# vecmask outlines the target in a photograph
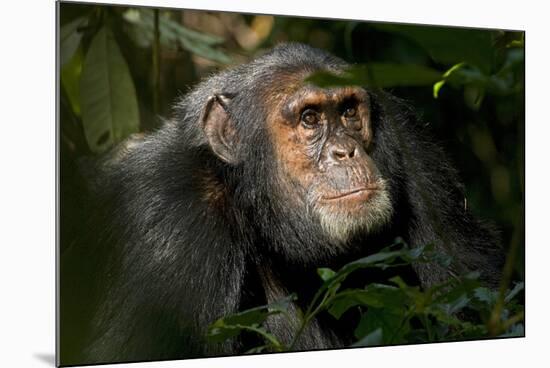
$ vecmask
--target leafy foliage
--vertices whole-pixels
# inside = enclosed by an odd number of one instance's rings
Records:
[[[241,332],[246,330],[254,332],[262,336],[267,341],[266,345],[254,348],[252,352],[259,352],[268,347],[276,351],[282,351],[286,348],[278,341],[276,337],[260,326],[264,323],[269,316],[279,314],[283,314],[287,315],[289,306],[297,297],[293,294],[275,303],[250,309],[218,320],[210,326],[208,333],[210,340],[216,342],[222,342],[229,338],[237,336]]]
[[[493,50],[493,35],[485,30],[481,30],[451,27],[431,26],[418,27],[413,25],[384,24],[380,23],[372,25],[380,30],[401,35],[417,43],[425,49],[426,49],[433,60],[439,63],[446,64],[454,64],[460,62],[464,62],[469,64],[478,66],[484,73],[490,73],[493,67],[495,60],[495,56]]]
[[[372,27],[387,32],[398,34],[415,42],[425,49],[435,63],[452,66],[445,72],[428,66],[403,63],[371,63],[354,65],[341,75],[328,72],[319,72],[309,77],[309,81],[321,87],[355,85],[377,88],[387,88],[399,86],[426,86],[433,85],[433,97],[437,98],[442,87],[447,84],[457,88],[464,86],[464,96],[466,104],[474,110],[478,110],[485,94],[508,95],[523,91],[523,79],[522,68],[524,60],[524,53],[522,39],[513,39],[497,48],[492,45],[505,36],[501,32],[444,27],[422,27],[405,25],[373,24]]]
[[[103,27],[97,32],[92,41],[84,61],[80,84],[80,91],[82,115],[82,121],[86,138],[90,149],[94,152],[100,152],[111,146],[115,142],[121,141],[130,134],[139,131],[139,113],[134,85],[127,65],[120,51],[112,33],[108,28]]]
[[[140,112],[137,93],[132,73],[119,43],[121,39],[134,41],[136,47],[152,49],[159,52],[155,44],[155,32],[160,35],[159,42],[166,47],[176,49],[180,47],[204,58],[220,63],[228,63],[232,60],[224,52],[216,47],[225,40],[219,37],[191,30],[171,19],[165,14],[158,17],[158,23],[155,22],[155,10],[143,8],[130,8],[121,12],[113,8],[98,6],[79,6],[76,16],[62,24],[60,31],[60,55],[62,98],[67,100],[63,104],[70,107],[71,118],[80,123],[83,138],[63,135],[71,146],[78,142],[85,142],[87,147],[76,147],[97,154],[105,151],[131,134],[141,130]],[[155,89],[152,93],[158,97],[159,91]],[[78,134],[78,130],[71,129],[72,134]],[[158,80],[153,85],[158,86]],[[123,26],[117,26],[120,22]]]
[[[293,295],[276,303],[255,308],[221,318],[211,325],[208,336],[211,341],[220,342],[234,337],[244,330],[253,331],[264,338],[265,344],[248,351],[253,353],[265,350],[276,351],[293,350],[293,346],[306,326],[320,313],[326,312],[336,319],[340,319],[345,313],[353,309],[359,310],[361,318],[354,332],[357,341],[351,346],[367,346],[461,340],[494,336],[489,331],[497,331],[497,336],[521,336],[523,332],[523,307],[515,300],[523,288],[523,283],[518,283],[503,296],[505,307],[502,312],[496,329],[490,327],[490,317],[500,297],[499,293],[481,286],[477,279],[478,273],[471,273],[456,279],[452,279],[424,290],[417,286],[408,285],[399,277],[392,277],[384,283],[371,283],[360,289],[341,289],[343,281],[355,271],[367,268],[385,269],[425,262],[436,262],[447,266],[451,260],[448,256],[434,251],[432,246],[409,249],[399,241],[375,254],[347,264],[337,271],[325,268],[317,270],[323,283],[311,301],[306,311],[299,317],[301,322],[294,334],[292,343],[285,345],[262,325],[269,315],[282,314],[288,318],[289,307],[297,297]]]

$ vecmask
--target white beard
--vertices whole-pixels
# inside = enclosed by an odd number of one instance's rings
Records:
[[[374,233],[389,221],[393,213],[393,209],[386,182],[380,178],[375,182],[379,189],[375,192],[371,196],[364,205],[364,209],[360,209],[359,213],[346,212],[342,210],[338,211],[334,209],[334,205],[327,205],[318,201],[309,202],[311,207],[307,210],[318,219],[325,234],[336,244],[345,245],[353,235],[360,233]]]

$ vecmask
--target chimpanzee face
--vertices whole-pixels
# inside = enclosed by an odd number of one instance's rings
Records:
[[[305,211],[319,221],[326,235],[337,243],[344,243],[355,233],[361,231],[374,231],[389,220],[392,212],[391,203],[386,182],[369,154],[373,147],[374,136],[371,121],[369,95],[364,89],[356,87],[325,89],[305,85],[281,101],[277,112],[272,115],[268,124],[276,158],[276,165],[279,171],[278,177],[283,178],[283,193],[289,196],[288,200],[302,204]]]
[[[369,153],[375,149],[374,140],[375,136],[371,122],[369,95],[363,88],[354,87],[323,89],[305,84],[295,76],[280,79],[278,87],[262,93],[264,99],[270,102],[266,120],[266,132],[271,143],[272,158],[277,172],[269,173],[278,187],[272,194],[285,207],[291,207],[294,213],[303,213],[303,221],[315,221],[319,223],[326,237],[336,244],[345,244],[356,232],[374,232],[387,222],[393,213],[387,184]],[[205,133],[212,151],[222,160],[234,165],[239,163],[239,145],[242,141],[237,135],[230,113],[232,100],[223,95],[215,95],[208,101],[202,120]]]

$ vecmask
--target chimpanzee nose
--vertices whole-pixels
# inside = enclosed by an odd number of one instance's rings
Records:
[[[334,143],[330,150],[330,157],[335,161],[343,161],[355,157],[357,153],[358,148],[356,143],[351,141],[346,141],[344,142]]]

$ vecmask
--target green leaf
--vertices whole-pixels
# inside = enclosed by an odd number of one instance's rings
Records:
[[[523,282],[519,282],[515,284],[512,290],[508,291],[508,292],[505,297],[504,301],[505,303],[509,303],[518,293],[524,289],[524,284]]]
[[[372,268],[386,269],[390,267],[396,267],[401,266],[415,262],[425,262],[428,255],[433,252],[433,245],[420,246],[409,250],[399,239],[399,241],[377,253],[346,264],[329,279],[328,279],[318,291],[314,299],[320,297],[324,290],[330,289],[341,283],[351,273],[359,269]],[[399,244],[403,248],[395,251],[390,250]]]
[[[264,352],[271,346],[269,345],[260,345],[262,346],[255,347],[248,350],[243,353],[245,354],[256,354]]]
[[[78,48],[82,37],[82,34],[78,30],[79,27],[86,25],[87,21],[87,17],[80,17],[61,27],[59,35],[60,41],[60,59],[62,68],[71,59]]]
[[[268,344],[259,348],[250,350],[249,353],[259,352],[270,347],[277,351],[282,351],[286,349],[276,337],[261,326],[269,316],[282,313],[286,315],[291,304],[296,298],[295,293],[274,303],[250,309],[224,317],[219,319],[209,326],[207,334],[207,338],[213,342],[222,342],[238,335],[243,331],[251,331],[261,336]]]
[[[297,300],[297,296],[293,292],[293,294],[281,299],[266,306],[270,313],[275,313],[273,312],[282,313],[288,312],[288,310],[292,304],[293,302]]]
[[[499,73],[492,75],[487,75],[477,68],[463,63],[459,65],[460,67],[455,66],[444,74],[444,80],[451,85],[456,87],[461,86],[465,86],[465,102],[474,109],[478,108],[483,98],[486,91],[499,95],[507,95],[517,91],[512,71],[523,64],[521,57],[522,50],[510,50],[514,56],[510,56],[508,61]]]
[[[450,303],[446,304],[446,312],[449,314],[453,314],[459,311],[465,307],[466,306],[467,306],[470,301],[470,298],[465,294],[464,294],[457,298]]]
[[[447,308],[441,308],[441,306],[431,306],[427,309],[427,313],[435,317],[438,321],[444,325],[451,326],[458,326],[462,324],[462,321],[452,314],[450,314]]]
[[[287,313],[291,304],[296,298],[295,293],[272,304],[270,304],[253,308],[220,318],[210,325],[208,331],[207,337],[214,342],[222,342],[229,338],[236,336],[243,330],[250,330],[260,334],[272,342],[272,336],[259,327],[271,315],[283,313]]]
[[[351,67],[343,73],[339,74],[332,73],[325,71],[315,73],[305,80],[321,87],[339,86],[356,85],[377,88],[384,88],[400,86],[421,86],[430,85],[441,79],[441,73],[431,68],[419,65],[412,64],[370,63],[369,64],[357,65]]]
[[[80,98],[80,79],[82,70],[83,56],[82,47],[79,47],[69,62],[61,68],[61,83],[68,99],[72,110],[75,115],[79,117],[81,116]]]
[[[212,327],[223,327],[241,325],[250,326],[254,326],[259,325],[264,322],[266,318],[270,315],[269,311],[266,307],[262,306],[249,309],[245,311],[233,314],[220,319],[213,323]]]
[[[320,276],[323,281],[326,281],[332,278],[336,273],[332,269],[328,268],[319,268],[317,271],[319,276]]]
[[[351,290],[346,290],[340,293],[332,300],[328,309],[329,313],[337,319],[339,319],[349,309],[356,306],[366,306],[381,307],[383,306],[383,302],[377,298],[376,293],[371,293],[365,290],[359,289],[353,289]]]
[[[497,74],[500,76],[504,76],[507,73],[524,65],[525,57],[525,50],[522,48],[515,48],[507,51],[506,58],[502,67]]]
[[[464,92],[464,100],[466,105],[470,108],[475,111],[479,110],[480,107],[485,95],[485,88],[477,85],[470,85],[465,85]]]
[[[281,351],[285,348],[283,346],[276,337],[265,329],[254,325],[221,325],[219,326],[211,326],[207,335],[207,337],[210,341],[219,343],[231,338],[238,336],[242,331],[250,331],[255,333],[263,337],[266,342],[268,343],[268,347],[271,346],[277,351]]]
[[[446,81],[450,76],[452,74],[457,70],[464,66],[465,64],[463,63],[459,63],[454,65],[442,75],[444,79],[435,83],[433,87],[433,94],[434,98],[438,98],[439,92],[440,90],[446,82]]]
[[[240,326],[230,325],[226,325],[222,323],[217,323],[219,324],[214,324],[209,327],[207,335],[208,340],[212,342],[219,343],[224,342],[224,341],[237,336],[242,332],[243,328]]]
[[[329,313],[338,319],[349,309],[356,306],[363,306],[379,308],[385,308],[395,310],[400,310],[405,307],[409,299],[407,295],[400,289],[392,286],[381,284],[370,284],[364,289],[351,289],[345,290],[337,294],[332,300],[328,309]]]
[[[137,132],[139,128],[139,113],[135,88],[126,62],[122,55],[110,29],[103,27],[94,37],[86,54],[82,71],[80,86],[81,107],[84,132],[89,146],[92,151],[98,153],[104,151],[114,144],[122,140],[132,133]]]
[[[270,315],[287,311],[292,301],[295,300],[295,296],[291,295],[274,303],[254,308],[225,317],[215,322],[215,324],[219,322],[228,325],[258,325],[264,322],[266,318]]]
[[[382,328],[377,328],[372,332],[368,334],[364,337],[352,345],[354,347],[378,346],[383,344],[383,333]]]
[[[360,340],[378,329],[382,329],[383,344],[394,344],[401,343],[406,341],[405,336],[410,330],[410,324],[404,320],[406,311],[405,309],[398,311],[392,309],[378,308],[369,308],[366,313],[362,316],[359,324],[354,333],[356,337]]]
[[[431,26],[404,25],[384,24],[372,24],[373,27],[383,31],[398,34],[415,42],[425,49],[433,60],[437,62],[449,65],[461,62],[465,62],[478,68],[486,74],[491,73],[494,66],[495,58],[495,54],[493,44],[493,32],[485,30]]]
[[[437,98],[441,87],[447,83],[455,87],[464,86],[464,97],[466,105],[474,110],[478,110],[482,102],[486,92],[493,93],[499,95],[507,95],[518,91],[518,89],[522,88],[522,84],[518,82],[514,76],[516,71],[523,66],[524,56],[524,49],[512,49],[507,51],[505,61],[498,73],[492,75],[488,75],[478,68],[463,62],[453,66],[443,74],[443,79],[434,84],[433,88],[434,98]]]
[[[484,287],[479,287],[474,290],[474,294],[475,298],[485,304],[489,307],[492,308],[496,303],[498,299],[498,292],[489,289]]]
[[[436,285],[430,289],[430,293],[438,295],[433,303],[450,305],[460,304],[460,300],[466,296],[472,295],[479,286],[479,282],[477,279],[480,274],[473,272],[466,275],[460,280],[452,280],[451,284],[442,288],[438,285]],[[441,292],[443,288],[444,292]]]

